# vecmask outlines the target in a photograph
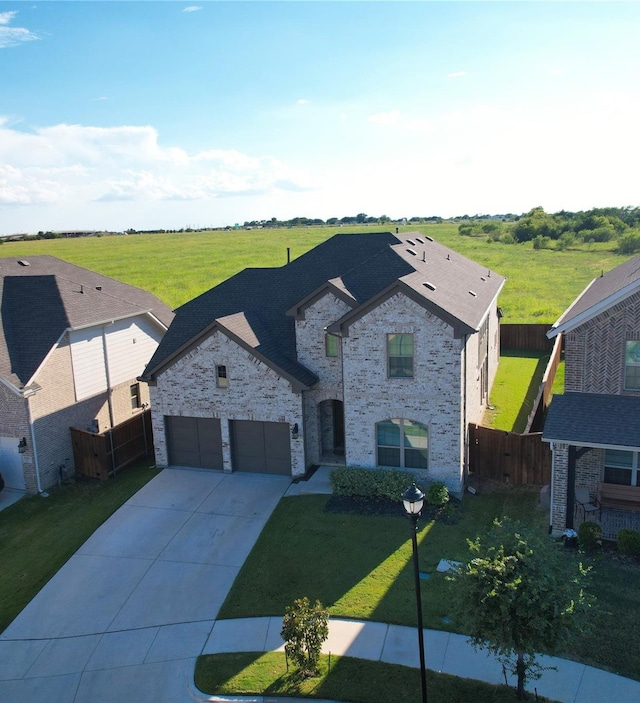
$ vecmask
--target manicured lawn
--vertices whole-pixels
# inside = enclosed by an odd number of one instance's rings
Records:
[[[392,701],[396,703],[416,703],[421,695],[419,670],[401,666],[346,657],[331,657],[331,670],[327,656],[321,657],[321,676],[300,681],[293,669],[287,672],[284,653],[236,653],[201,656],[197,661],[195,683],[201,691],[223,695],[257,695],[318,698],[359,703],[370,703],[374,701]],[[427,671],[427,687],[429,699],[433,701],[452,703],[514,703],[514,689]],[[538,697],[539,702],[548,700]]]
[[[404,516],[343,514],[326,511],[328,496],[304,496],[284,498],[277,507],[235,582],[220,612],[220,618],[281,615],[295,599],[306,595],[312,600],[318,599],[329,608],[330,615],[415,626],[415,599],[412,570],[409,526]],[[523,488],[506,492],[464,497],[456,523],[424,522],[418,534],[420,569],[432,575],[422,583],[424,627],[460,632],[457,622],[442,619],[450,617],[451,584],[435,568],[442,557],[465,562],[468,558],[467,539],[485,531],[494,519],[508,515],[546,531],[546,515],[537,508],[537,491]],[[598,599],[593,612],[594,631],[585,635],[575,635],[569,642],[563,655],[640,680],[640,652],[637,635],[640,618],[640,565],[629,565],[607,558],[594,560],[592,591]]]
[[[490,402],[494,409],[484,411],[483,425],[506,431],[520,433],[524,432],[529,414],[532,410],[549,358],[549,353],[530,350],[505,350],[501,354],[495,381],[491,390]]]
[[[340,227],[328,227],[264,230],[116,236],[93,238],[6,242],[0,246],[0,256],[27,256],[38,254],[50,254],[148,290],[174,308],[188,301],[246,267],[269,267],[286,265],[288,247],[293,260],[336,233],[394,230],[390,226]],[[507,277],[499,303],[505,314],[504,322],[554,322],[592,279],[627,259],[613,252],[611,243],[575,247],[563,252],[533,249],[531,243],[516,245],[488,243],[483,239],[461,236],[455,223],[400,227],[400,232],[419,231]]]
[[[47,582],[101,524],[140,488],[159,472],[146,461],[126,470],[115,478],[102,482],[78,479],[74,484],[50,489],[48,498],[37,496],[26,497],[0,512],[0,632],[4,630],[16,616]]]

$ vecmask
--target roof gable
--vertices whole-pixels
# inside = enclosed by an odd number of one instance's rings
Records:
[[[550,339],[560,334],[572,330],[611,308],[640,290],[640,256],[636,256],[597,278],[592,280],[571,305],[556,322],[547,334]]]

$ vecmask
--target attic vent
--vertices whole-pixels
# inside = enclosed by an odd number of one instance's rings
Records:
[[[425,243],[424,240],[418,237],[415,238],[418,243],[423,244]]]
[[[486,281],[486,278],[483,276],[479,279],[484,282]]]
[[[435,241],[430,236],[426,236],[425,234],[425,239],[430,242],[431,242]]]
[[[413,256],[415,256],[417,255],[415,251],[411,249],[406,249],[407,252]]]
[[[470,290],[469,293],[471,296],[476,297],[477,297],[476,293],[474,291]]]
[[[429,282],[424,282],[423,285],[425,287],[432,291],[434,291],[436,290],[436,286],[433,284]]]
[[[414,240],[408,239],[407,242],[409,244],[412,246],[416,246],[416,244]]]
[[[30,266],[30,264],[28,261],[24,260],[18,260],[18,262],[17,263],[22,266]]]
[[[96,286],[96,291],[102,291],[102,286]]]

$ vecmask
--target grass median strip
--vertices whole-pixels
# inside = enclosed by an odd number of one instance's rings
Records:
[[[321,676],[302,680],[294,669],[287,670],[285,655],[281,652],[258,653],[250,652],[200,656],[196,663],[195,685],[204,693],[222,695],[253,695],[318,698],[355,703],[370,703],[374,701],[393,701],[397,703],[415,703],[420,697],[420,675],[418,669],[375,661],[324,655],[320,659]],[[429,697],[436,701],[451,703],[512,703],[514,699],[513,689],[503,685],[496,685],[427,671],[427,684]],[[548,699],[537,697],[542,702]]]

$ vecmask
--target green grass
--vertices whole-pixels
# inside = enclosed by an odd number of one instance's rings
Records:
[[[506,350],[501,353],[497,374],[490,395],[490,402],[494,409],[485,411],[483,424],[496,429],[519,433],[524,432],[529,414],[532,410],[549,358],[549,353],[530,350]]]
[[[334,234],[386,230],[384,226],[366,227],[326,227],[244,231],[114,236],[91,238],[6,242],[0,248],[0,256],[27,256],[47,253],[148,290],[174,308],[184,303],[246,267],[278,266],[286,264],[288,247],[292,258],[296,258]],[[505,245],[459,235],[457,225],[442,224],[400,228],[401,232],[418,231],[508,277],[499,301],[508,323],[554,322],[591,280],[627,259],[612,251],[612,243],[587,245],[562,252],[550,250],[533,250],[531,243],[519,245]]]
[[[247,653],[202,655],[197,661],[195,679],[196,686],[203,692],[220,695],[248,695],[316,698],[359,703],[370,703],[374,701],[392,701],[396,703],[417,703],[420,697],[420,680],[419,669],[346,657],[331,657],[329,670],[329,657],[322,655],[320,662],[321,673],[318,677],[301,680],[293,669],[287,671],[284,653]],[[514,689],[427,671],[427,692],[430,700],[451,703],[513,703]],[[538,697],[539,702],[548,700]]]
[[[404,516],[375,516],[326,512],[327,496],[300,496],[281,500],[240,572],[219,614],[220,619],[259,616],[280,616],[295,599],[306,595],[312,600],[319,599],[329,610],[331,616],[415,626],[415,603],[409,527]],[[431,629],[462,631],[455,620],[447,622],[442,619],[450,615],[451,585],[435,568],[441,558],[467,561],[469,554],[466,540],[484,532],[496,518],[508,515],[542,530],[546,528],[546,514],[537,508],[537,491],[521,488],[505,492],[464,497],[456,523],[431,522],[421,523],[418,535],[420,570],[432,574],[421,586],[424,626]],[[626,565],[609,558],[594,561],[591,590],[597,599],[592,616],[594,627],[590,633],[573,635],[562,656],[612,670],[624,676],[640,679],[640,651],[637,645],[637,629],[640,618],[640,567]]]
[[[101,482],[80,479],[72,484],[51,489],[49,497],[33,496],[25,497],[0,513],[0,632],[4,630],[25,606],[98,527],[141,487],[157,474],[158,470],[144,462],[131,467],[113,479]]]

